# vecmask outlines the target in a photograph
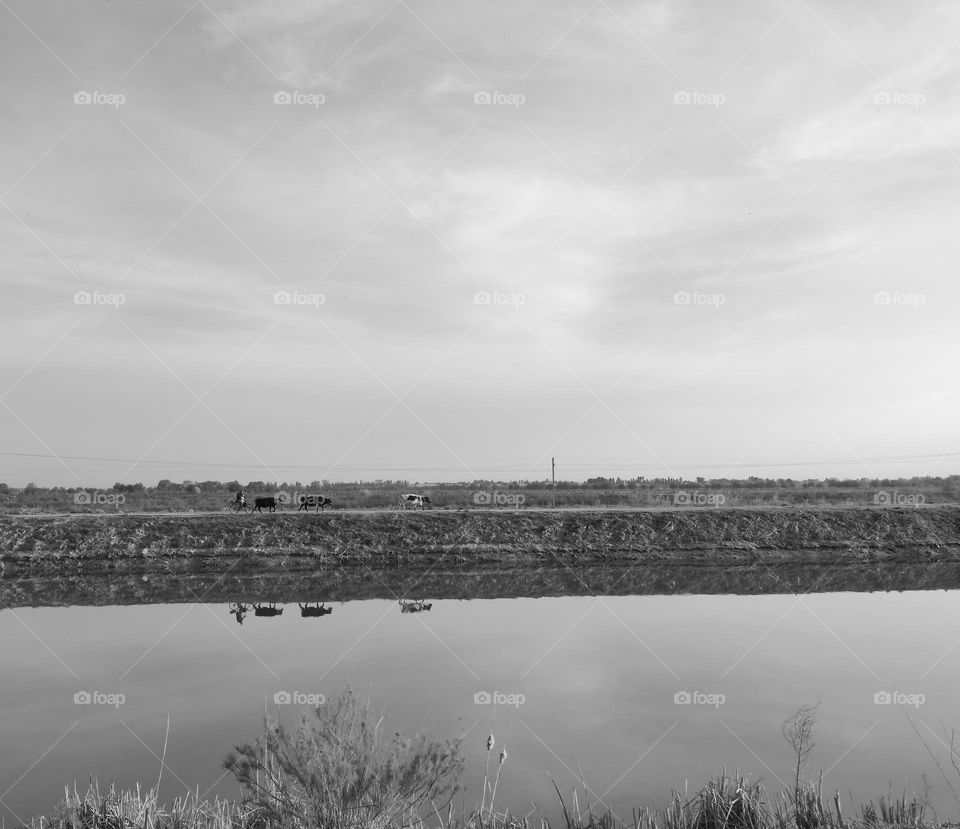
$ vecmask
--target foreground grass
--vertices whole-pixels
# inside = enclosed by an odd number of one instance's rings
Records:
[[[793,791],[778,792],[771,803],[762,784],[720,775],[690,797],[675,791],[668,806],[660,809],[637,809],[627,818],[581,806],[575,795],[569,803],[558,794],[559,820],[552,822],[543,815],[519,817],[490,806],[477,806],[471,813],[457,812],[452,805],[424,814],[402,808],[390,817],[381,812],[378,803],[321,817],[290,802],[267,810],[251,803],[225,800],[200,801],[191,793],[167,805],[160,803],[155,789],[118,792],[113,786],[102,792],[95,783],[83,794],[70,789],[54,817],[33,819],[29,829],[294,829],[348,827],[361,829],[547,829],[554,826],[564,829],[948,829],[956,829],[957,824],[927,820],[925,804],[912,798],[881,797],[861,806],[857,815],[842,816],[837,798],[825,805],[817,785],[804,786],[800,812],[795,811]]]
[[[568,803],[558,790],[553,812],[561,816],[552,824],[546,815],[515,816],[496,807],[497,790],[508,756],[506,750],[496,751],[492,733],[488,738],[481,802],[470,811],[453,805],[463,768],[459,743],[384,734],[382,722],[348,693],[304,715],[292,732],[268,721],[257,743],[237,746],[223,763],[241,785],[241,800],[202,800],[190,793],[168,805],[160,803],[156,788],[118,791],[112,786],[104,792],[94,782],[86,792],[67,789],[63,803],[52,816],[33,819],[29,829],[428,829],[545,829],[554,825],[567,829],[888,829],[936,829],[955,825],[928,818],[925,802],[915,799],[883,797],[865,804],[849,816],[842,814],[839,795],[824,801],[821,778],[817,783],[800,782],[799,772],[812,733],[813,709],[802,709],[804,730],[798,730],[795,719],[784,733],[798,755],[796,788],[777,792],[770,799],[762,783],[723,773],[693,794],[674,792],[664,809],[635,809],[629,817],[581,806],[576,792]]]

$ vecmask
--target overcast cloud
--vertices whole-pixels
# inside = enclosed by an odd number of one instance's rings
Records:
[[[3,478],[12,483],[91,485],[175,478],[239,480],[544,478],[555,454],[560,478],[600,475],[874,476],[953,473],[957,454],[957,229],[960,210],[960,8],[950,3],[711,2],[376,0],[165,0],[161,2],[0,0],[0,217],[3,349],[0,358],[0,451],[56,455],[60,460],[5,456]],[[87,462],[83,458],[143,459],[144,464]]]

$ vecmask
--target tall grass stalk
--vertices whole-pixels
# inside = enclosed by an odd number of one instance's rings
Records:
[[[458,744],[384,733],[383,717],[377,718],[349,692],[303,715],[291,731],[265,718],[263,735],[255,744],[239,745],[224,763],[241,785],[241,801],[201,801],[197,790],[175,800],[169,808],[160,803],[157,789],[163,777],[164,753],[156,787],[119,792],[112,786],[103,792],[94,781],[84,795],[68,788],[59,810],[52,817],[33,820],[30,829],[439,829],[552,829],[542,807],[521,818],[496,809],[496,796],[508,754],[504,747],[499,753],[496,775],[491,787],[490,766],[495,737],[489,734],[481,801],[472,811],[452,801],[464,767]],[[607,808],[596,812],[588,799],[583,810],[576,788],[569,806],[554,782],[560,810],[558,825],[567,829],[934,829],[953,825],[928,820],[926,800],[888,793],[844,819],[836,793],[832,810],[824,804],[822,773],[815,783],[801,781],[769,798],[761,781],[750,783],[738,773],[729,777],[725,770],[692,795],[674,790],[665,808],[634,810],[629,825]],[[811,726],[796,747],[810,746]]]

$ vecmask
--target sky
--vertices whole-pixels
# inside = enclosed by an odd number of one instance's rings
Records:
[[[634,0],[349,0],[0,1],[0,281],[0,481],[81,487],[172,480],[545,479],[556,456],[557,476],[874,477],[954,474],[959,469],[957,281],[960,165],[960,8],[951,3]]]

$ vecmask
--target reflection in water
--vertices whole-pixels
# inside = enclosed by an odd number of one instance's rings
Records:
[[[277,608],[275,603],[272,602],[265,606],[259,603],[254,603],[253,605],[255,617],[273,617],[282,615],[283,611],[283,608]]]
[[[633,807],[668,804],[671,788],[697,787],[727,766],[778,789],[793,780],[795,760],[780,725],[804,705],[818,702],[814,752],[804,768],[813,778],[821,768],[828,792],[839,788],[850,808],[887,790],[924,793],[926,773],[931,804],[945,817],[957,815],[956,803],[911,722],[944,765],[950,762],[950,729],[958,724],[960,592],[730,596],[577,597],[445,602],[440,612],[397,623],[398,598],[338,604],[337,619],[302,624],[302,611],[236,628],[221,617],[225,606],[242,620],[256,608],[330,610],[334,600],[326,585],[314,583],[310,592],[274,595],[242,586],[222,598],[212,615],[206,603],[0,610],[0,663],[4,668],[0,747],[0,790],[19,780],[3,802],[20,816],[49,810],[75,780],[81,791],[89,775],[126,787],[157,780],[157,758],[165,753],[161,798],[169,802],[190,786],[235,798],[235,782],[222,774],[224,753],[259,736],[265,713],[292,727],[313,698],[333,699],[348,687],[385,716],[384,729],[464,741],[466,804],[478,804],[483,796],[487,734],[496,733],[491,769],[503,744],[510,752],[497,793],[497,805],[527,811],[532,800],[547,811],[557,809],[553,780],[568,799],[583,776],[592,793],[628,818]],[[435,594],[410,587],[400,607],[427,607]],[[96,701],[121,695],[125,701],[117,706]],[[85,705],[74,702],[84,692],[95,695]]]
[[[262,603],[254,603],[250,605],[240,601],[228,604],[228,612],[235,617],[237,622],[242,625],[245,617],[252,606],[254,610],[254,615],[258,617],[274,617],[282,615],[283,611],[282,607],[277,608],[276,603],[270,603],[266,605]],[[308,618],[316,618],[331,614],[334,608],[325,606],[325,602],[298,603],[301,617]],[[425,606],[420,602],[421,607],[416,608],[430,610],[431,604]]]
[[[432,603],[426,603],[422,600],[400,600],[401,612],[404,613],[412,613],[424,611],[430,611],[432,607]]]
[[[245,616],[249,609],[244,603],[238,602],[234,602],[229,605],[229,613],[235,616],[237,622],[242,625]]]
[[[223,572],[224,563],[218,559],[206,563],[170,560],[162,562],[163,572],[151,570],[155,563],[139,562],[147,571],[134,569],[126,573],[120,563],[107,573],[78,572],[38,576],[6,569],[0,583],[0,608],[92,605],[193,603],[202,595],[204,603],[228,603],[240,596],[285,603],[312,602],[320,594],[328,601],[404,598],[412,592],[444,599],[490,599],[539,597],[656,595],[787,594],[960,589],[960,561],[912,562],[879,560],[871,562],[792,565],[753,562],[739,566],[714,566],[705,561],[697,565],[657,565],[553,566],[538,567],[491,565],[436,566],[424,571],[407,567],[379,568],[331,568],[317,565],[313,559],[287,559],[281,569],[273,559],[256,562],[256,570],[235,567]]]
[[[228,612],[235,617],[238,623],[242,625],[245,617],[252,606],[254,610],[254,615],[258,617],[274,617],[282,615],[284,608],[276,606],[274,602],[267,604],[255,602],[248,606],[245,602],[231,602],[228,607]],[[316,601],[306,603],[298,602],[301,618],[317,618],[332,614],[334,608],[326,606],[325,601]],[[401,613],[414,613],[426,611],[431,611],[433,603],[422,600],[406,600],[400,599]]]
[[[324,602],[314,602],[312,607],[308,604],[298,603],[301,611],[301,616],[305,618],[320,617],[331,614],[333,612],[333,608],[326,608]]]

